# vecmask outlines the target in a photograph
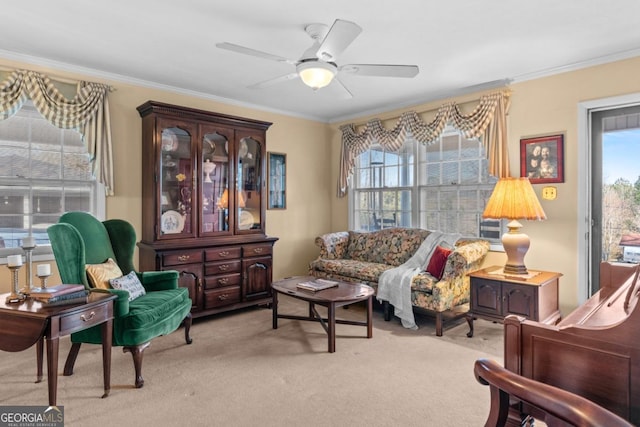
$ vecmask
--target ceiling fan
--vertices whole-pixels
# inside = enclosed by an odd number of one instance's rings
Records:
[[[294,79],[299,77],[305,84],[315,90],[319,89],[328,85],[334,80],[347,96],[352,97],[351,93],[339,79],[339,74],[347,73],[359,76],[396,77],[410,78],[418,75],[419,69],[416,65],[357,64],[337,65],[336,59],[355,39],[362,32],[362,28],[353,22],[337,19],[330,28],[323,24],[311,24],[306,26],[305,30],[314,41],[313,45],[304,52],[299,60],[294,60],[230,43],[225,42],[216,44],[218,48],[274,61],[288,63],[295,66],[295,72],[274,78],[249,86],[253,88],[262,88]]]

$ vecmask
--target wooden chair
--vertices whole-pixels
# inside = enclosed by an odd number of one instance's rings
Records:
[[[531,421],[509,419],[511,403],[533,406],[537,409],[536,417],[551,427],[558,426],[609,427],[628,427],[633,425],[617,415],[598,405],[582,397],[567,391],[516,374],[500,366],[497,362],[485,359],[480,359],[475,362],[474,373],[479,383],[490,386],[491,402],[490,413],[484,427],[499,427],[507,425],[519,426]],[[526,409],[520,409],[520,413],[526,413]]]

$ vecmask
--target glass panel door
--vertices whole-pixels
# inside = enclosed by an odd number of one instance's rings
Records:
[[[638,244],[640,235],[640,224],[637,213],[640,209],[640,168],[637,164],[637,159],[640,154],[640,105],[593,112],[591,117],[592,121],[591,184],[591,220],[592,227],[590,235],[591,245],[591,283],[590,296],[599,289],[600,275],[599,266],[601,261],[626,262],[637,263],[640,259],[640,248]]]
[[[162,128],[160,139],[161,146],[159,175],[160,207],[160,216],[159,221],[160,227],[159,238],[178,238],[194,236],[194,217],[193,206],[194,200],[192,168],[193,161],[192,148],[192,130],[187,126],[173,124]]]
[[[201,152],[201,190],[200,194],[201,202],[201,215],[200,234],[204,235],[225,232],[229,232],[228,210],[229,206],[229,142],[232,138],[233,132],[227,129],[203,127],[202,131]]]
[[[237,152],[238,159],[237,166],[236,184],[237,188],[236,198],[237,226],[237,230],[260,230],[262,222],[261,217],[262,207],[261,203],[263,186],[261,180],[262,175],[263,149],[261,142],[251,137],[241,137],[238,143]]]

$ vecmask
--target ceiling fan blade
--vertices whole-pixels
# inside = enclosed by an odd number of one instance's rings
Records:
[[[418,66],[412,65],[394,65],[372,64],[349,64],[338,68],[341,72],[363,76],[394,77],[411,78],[416,76],[419,72]]]
[[[353,22],[337,19],[334,23],[325,37],[315,55],[320,59],[329,62],[334,62],[337,57],[349,46],[362,31],[362,28]]]
[[[260,89],[268,87],[284,82],[298,78],[298,73],[291,73],[286,75],[285,75],[274,78],[264,81],[248,86],[248,88],[255,89]]]
[[[296,61],[289,59],[276,55],[253,49],[230,43],[224,42],[222,43],[217,43],[216,47],[234,52],[261,58],[275,61],[279,62],[283,62],[292,64],[296,64]]]
[[[349,99],[353,98],[353,95],[340,79],[336,77],[334,80],[336,87],[339,88],[341,98]]]

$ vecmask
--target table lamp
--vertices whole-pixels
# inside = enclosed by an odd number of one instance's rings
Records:
[[[538,200],[534,190],[528,178],[507,178],[499,179],[483,213],[483,218],[500,219],[506,219],[510,221],[507,225],[509,231],[502,236],[502,243],[507,257],[507,261],[504,270],[504,274],[512,274],[523,275],[528,273],[524,262],[524,258],[530,246],[530,238],[519,230],[523,226],[517,221],[521,219],[532,220],[545,220],[546,216]]]

